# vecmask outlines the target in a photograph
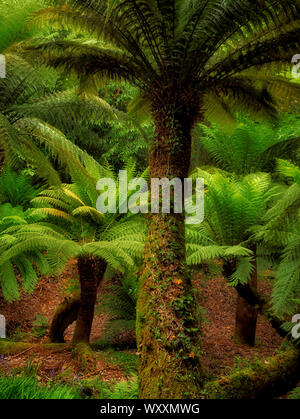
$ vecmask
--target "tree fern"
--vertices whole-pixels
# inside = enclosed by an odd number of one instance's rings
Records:
[[[300,291],[299,284],[300,261],[299,216],[300,193],[299,184],[300,179],[299,172],[299,168],[287,161],[279,160],[278,165],[279,172],[283,175],[294,181],[287,189],[280,199],[267,213],[265,217],[267,223],[255,232],[257,237],[270,245],[279,246],[284,250],[281,253],[281,260],[275,276],[275,284],[272,296],[272,302],[275,313],[280,316],[287,314],[293,314],[297,308],[297,304],[294,299],[298,296]]]
[[[120,271],[131,269],[135,266],[136,261],[140,259],[143,251],[146,230],[144,221],[139,216],[125,215],[121,218],[118,213],[112,214],[108,213],[104,214],[99,213],[96,209],[96,203],[98,195],[96,188],[97,173],[95,178],[92,182],[85,183],[82,178],[79,182],[49,189],[42,192],[32,202],[37,208],[32,213],[40,216],[43,214],[51,223],[51,220],[64,228],[66,220],[68,223],[68,229],[74,241],[81,243],[80,256],[93,256],[106,261],[108,265]],[[136,175],[133,163],[128,161],[128,182]],[[115,178],[115,174],[110,169],[106,169],[105,174]]]
[[[273,186],[270,176],[266,174],[252,174],[240,179],[225,177],[219,174],[206,174],[202,169],[199,173],[207,182],[207,192],[205,196],[206,218],[201,225],[188,227],[186,236],[187,262],[194,266],[214,259],[235,260],[235,271],[229,280],[232,285],[247,282],[253,269],[251,265],[254,255],[252,249],[253,245],[260,242],[255,240],[251,230],[255,224],[261,225],[268,209],[272,202],[277,199],[278,193],[277,188]]]
[[[56,92],[56,82],[59,76],[52,70],[38,67],[20,57],[16,48],[12,52],[12,44],[35,32],[32,26],[25,25],[25,21],[34,10],[38,10],[48,2],[41,1],[36,3],[28,0],[22,3],[14,0],[14,23],[9,5],[5,2],[1,4],[0,16],[4,22],[2,26],[1,53],[5,53],[7,77],[0,80],[0,143],[4,153],[5,163],[11,167],[18,168],[30,165],[36,169],[40,177],[44,179],[51,185],[57,185],[61,183],[60,175],[57,170],[57,161],[60,168],[66,175],[84,172],[95,172],[98,165],[74,144],[79,135],[83,135],[87,138],[97,136],[93,129],[102,119],[118,121],[122,113],[115,110],[96,94],[87,94],[80,92],[78,83],[73,83],[73,88],[60,92]]]
[[[275,163],[275,159],[279,157],[282,158],[291,156],[296,162],[297,158],[295,151],[300,145],[300,127],[299,120],[295,117],[288,115],[284,115],[276,124],[264,121],[257,122],[245,117],[239,117],[239,121],[232,133],[226,133],[223,128],[216,125],[209,126],[203,125],[197,127],[195,131],[195,138],[200,137],[196,140],[195,147],[198,145],[206,150],[210,156],[214,164],[219,168],[238,175],[245,175],[249,173],[274,170]]]

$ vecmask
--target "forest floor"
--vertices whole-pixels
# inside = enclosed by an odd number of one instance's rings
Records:
[[[200,290],[201,298],[201,304],[205,310],[205,318],[203,342],[203,361],[204,367],[210,376],[224,374],[233,368],[241,368],[257,358],[265,358],[273,355],[280,345],[281,339],[265,320],[259,316],[257,331],[257,338],[255,347],[251,348],[234,343],[231,338],[234,330],[235,311],[237,294],[235,290],[227,286],[223,278],[217,274],[208,274],[208,279],[204,280],[204,273],[195,275],[194,286]],[[117,382],[125,380],[136,372],[137,362],[137,355],[135,350],[118,351],[114,350],[96,351],[97,367],[93,374],[80,375],[79,366],[72,357],[71,351],[67,350],[54,354],[50,351],[43,349],[30,348],[25,351],[16,355],[0,357],[0,372],[21,369],[29,365],[38,365],[38,376],[41,381],[46,382],[54,376],[58,376],[68,381],[88,378],[91,376],[98,377],[105,382]],[[57,306],[71,290],[77,280],[76,264],[70,263],[64,274],[57,278],[41,278],[33,295],[27,295],[22,293],[20,301],[9,304],[0,297],[0,313],[6,317],[8,337],[16,341],[39,342],[47,342],[47,323],[49,324]],[[91,337],[92,342],[99,340],[109,320],[109,314],[97,314],[94,319]],[[260,281],[259,288],[262,293],[269,294],[271,288],[268,278]],[[71,341],[74,325],[71,325],[67,330],[65,337],[67,341]],[[99,301],[105,289],[99,289]],[[41,320],[35,323],[37,314]]]
[[[204,354],[202,362],[205,369],[210,376],[217,376],[221,374],[226,374],[231,368],[242,368],[253,362],[257,359],[262,359],[273,356],[283,340],[265,319],[259,315],[258,317],[256,333],[256,342],[253,348],[232,342],[232,337],[234,332],[237,296],[235,289],[227,285],[223,277],[217,275],[204,280],[204,275],[199,273],[195,276],[194,286],[200,290],[201,299],[200,302],[205,310],[204,314],[203,335],[203,348]],[[271,285],[268,278],[265,278],[260,281],[258,286],[260,293],[267,296],[271,294]]]

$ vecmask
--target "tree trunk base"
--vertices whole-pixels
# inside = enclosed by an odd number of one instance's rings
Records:
[[[73,353],[75,358],[79,362],[80,370],[81,371],[88,372],[92,372],[96,370],[96,361],[94,353],[91,348],[89,344],[83,342],[75,345],[73,349]]]
[[[203,381],[203,374],[200,361],[201,354],[200,341],[201,314],[198,309],[189,275],[185,265],[185,255],[180,241],[181,236],[176,216],[168,215],[165,220],[162,215],[156,215],[150,223],[149,237],[145,252],[145,262],[140,284],[140,290],[137,307],[137,344],[140,355],[139,372],[140,385],[139,390],[139,399],[175,399],[196,398]]]
[[[64,343],[64,334],[67,327],[73,323],[77,318],[79,310],[80,304],[80,292],[71,297],[67,297],[57,308],[50,327],[49,336],[49,341],[52,343]]]
[[[82,257],[78,259],[78,268],[80,283],[80,301],[76,324],[72,342],[75,345],[83,342],[87,344],[89,343],[94,315],[95,306],[97,298],[97,291],[100,283],[103,278],[107,265],[105,261],[101,261],[96,258]]]
[[[246,345],[251,346],[255,346],[255,342],[257,319],[258,315],[257,311],[254,307],[249,305],[242,297],[238,295],[237,302],[236,318],[235,331],[233,337],[233,341],[238,344]]]

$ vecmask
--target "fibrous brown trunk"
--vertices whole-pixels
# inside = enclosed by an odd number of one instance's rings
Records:
[[[248,304],[246,300],[238,293],[237,300],[237,304],[235,324],[235,330],[233,340],[237,343],[250,346],[254,346],[255,344],[256,329],[258,313],[258,310],[254,307]],[[248,284],[253,290],[257,290],[257,263],[255,251],[254,252],[253,267],[253,271],[250,279]]]
[[[239,344],[251,346],[255,346],[255,341],[257,318],[257,310],[249,305],[239,294],[237,297],[237,304],[235,324],[235,329],[233,338],[234,342]],[[250,280],[249,285],[253,287],[253,282]]]
[[[256,327],[257,321],[258,312],[257,308],[253,305],[251,305],[242,297],[241,293],[237,293],[237,305],[236,309],[235,330],[233,337],[233,339],[236,343],[254,346],[255,342]],[[235,270],[236,264],[235,260],[226,260],[223,264],[223,273],[226,280],[229,280]],[[256,255],[254,251],[254,258],[253,262],[254,268],[250,279],[247,285],[250,288],[255,292],[257,289],[257,268]]]
[[[51,323],[49,335],[49,341],[53,343],[64,343],[64,334],[69,325],[73,323],[77,318],[79,310],[80,304],[80,292],[70,297],[65,298],[65,299],[57,308]]]
[[[107,263],[91,257],[83,257],[78,259],[78,269],[81,289],[80,296],[80,305],[78,313],[76,325],[73,337],[73,344],[82,343],[89,343],[90,336],[94,314],[95,305],[97,297],[97,291],[99,284],[102,279],[106,269]]]
[[[250,305],[257,308],[258,312],[263,316],[265,320],[269,322],[276,332],[282,337],[286,337],[287,333],[282,327],[284,322],[281,318],[276,316],[271,310],[272,306],[270,300],[263,295],[259,294],[258,290],[255,290],[248,285],[250,284],[237,284],[235,288],[240,296],[244,298],[247,302]],[[291,338],[290,334],[287,338]]]
[[[137,336],[138,350],[140,354],[139,373],[140,386],[139,391],[139,397],[143,399],[150,398],[178,399],[196,397],[202,378],[202,372],[200,363],[199,326],[199,317],[196,313],[196,306],[191,284],[191,280],[186,267],[185,258],[185,247],[184,214],[163,214],[149,214],[149,233],[144,256],[144,265],[137,307]],[[170,180],[176,177],[182,179],[187,178],[190,161],[191,143],[191,117],[175,106],[164,114],[155,114],[156,133],[152,146],[150,160],[150,172],[151,178],[166,178]]]

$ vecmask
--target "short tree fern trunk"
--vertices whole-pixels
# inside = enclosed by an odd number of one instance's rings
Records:
[[[237,300],[237,304],[235,324],[235,329],[233,339],[236,343],[242,344],[250,346],[254,346],[255,344],[256,331],[258,312],[256,308],[248,304],[245,299],[238,295]],[[257,290],[257,266],[256,255],[253,263],[254,267],[251,278],[248,284],[253,290]]]
[[[102,279],[106,269],[106,263],[91,257],[87,258],[82,257],[78,259],[78,269],[81,289],[80,298],[80,303],[75,330],[73,337],[73,343],[75,344],[84,342],[85,343],[89,343],[94,314],[95,307],[97,296],[97,292],[99,284]]]
[[[256,309],[248,304],[242,297],[238,295],[237,300],[237,306],[235,324],[235,329],[233,339],[235,343],[251,346],[255,345],[256,328],[257,322],[257,318],[258,314]],[[250,280],[249,285],[253,288],[255,287],[255,283]]]
[[[51,323],[49,334],[49,341],[52,343],[64,343],[64,336],[65,332],[69,325],[71,325],[77,318],[80,306],[80,292],[70,297],[65,298],[65,299],[57,308]]]
[[[237,298],[237,302],[235,324],[235,329],[233,337],[233,341],[239,344],[251,346],[255,345],[256,328],[257,322],[258,312],[256,308],[248,304],[246,300],[238,294]],[[254,254],[253,267],[253,271],[251,277],[248,284],[253,290],[257,290],[257,270],[256,249],[254,246],[253,250]],[[235,270],[235,261],[225,261],[223,265],[223,270],[224,276],[228,281]]]
[[[144,265],[137,308],[137,332],[138,350],[140,354],[139,375],[140,382],[139,397],[143,399],[148,398],[175,398],[179,399],[197,397],[202,378],[202,371],[200,363],[199,323],[200,319],[196,312],[196,304],[192,289],[190,274],[187,269],[185,259],[185,227],[183,214],[160,214],[150,214],[149,232],[144,259]],[[189,117],[178,112],[170,113],[164,116],[160,115],[155,115],[156,129],[156,135],[153,142],[150,160],[150,172],[151,178],[167,178],[171,181],[175,176],[182,180],[188,177],[188,171],[190,160],[191,143]]]

